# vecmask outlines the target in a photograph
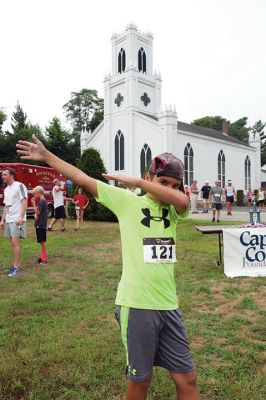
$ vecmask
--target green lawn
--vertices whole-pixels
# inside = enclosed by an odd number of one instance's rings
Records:
[[[118,225],[114,223],[87,222],[83,231],[74,232],[74,221],[68,221],[66,233],[55,231],[48,234],[49,265],[40,267],[34,264],[39,250],[33,229],[33,220],[28,221],[28,237],[22,244],[23,275],[7,279],[6,270],[12,259],[9,240],[0,236],[0,263],[4,264],[0,277],[0,400],[28,399],[37,400],[78,400],[123,399],[126,382],[124,378],[125,354],[120,339],[119,331],[114,318],[114,299],[121,271],[121,260],[120,241]],[[177,291],[190,339],[194,362],[196,366],[202,400],[264,400],[266,391],[265,300],[265,278],[226,278],[221,268],[215,267],[215,261],[218,257],[217,237],[196,232],[194,226],[199,225],[199,221],[187,221],[178,228],[177,256],[179,261],[176,271]],[[166,371],[156,368],[148,399],[165,400],[175,399],[174,390]]]

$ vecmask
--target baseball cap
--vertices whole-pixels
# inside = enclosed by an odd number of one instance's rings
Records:
[[[165,153],[160,154],[154,158],[151,162],[149,169],[150,173],[157,176],[157,177],[164,176],[171,177],[175,179],[179,179],[183,180],[184,170],[183,162],[172,154],[172,153],[165,152]]]

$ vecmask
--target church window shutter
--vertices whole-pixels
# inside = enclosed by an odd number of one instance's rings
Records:
[[[123,133],[119,130],[116,135],[115,140],[115,170],[117,171],[121,170],[124,170],[124,137]]]
[[[121,73],[125,71],[126,65],[126,54],[124,49],[122,48],[121,48],[118,55],[118,73]]]
[[[222,187],[225,187],[225,156],[223,151],[221,149],[218,155],[218,180],[222,181],[221,182]]]
[[[194,177],[194,153],[190,143],[188,143],[185,148],[184,151],[184,184],[191,185],[192,182]]]
[[[249,156],[247,155],[245,159],[245,190],[247,190],[251,188],[251,164]]]
[[[140,167],[141,177],[144,177],[144,175],[150,162],[152,158],[152,155],[150,147],[145,143],[143,147],[142,148],[140,155]]]

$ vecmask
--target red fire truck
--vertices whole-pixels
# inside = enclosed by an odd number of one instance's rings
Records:
[[[28,190],[28,205],[27,214],[30,215],[34,213],[34,211],[31,203],[32,193],[32,189],[37,186],[43,186],[45,193],[45,197],[48,203],[48,213],[49,217],[53,216],[54,209],[52,191],[53,185],[53,181],[56,177],[61,181],[66,182],[66,179],[54,169],[52,168],[28,164],[20,163],[0,163],[0,216],[4,205],[3,201],[5,185],[2,180],[1,176],[1,172],[6,168],[12,168],[15,172],[15,179],[20,182],[24,184]]]

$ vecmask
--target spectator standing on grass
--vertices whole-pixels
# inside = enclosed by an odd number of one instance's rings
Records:
[[[190,187],[190,191],[191,209],[191,213],[194,214],[198,213],[196,209],[197,205],[197,202],[199,191],[197,184],[197,180],[193,180],[191,185]]]
[[[260,209],[260,211],[263,211],[264,209],[265,196],[265,192],[261,186],[258,192],[258,201]]]
[[[44,190],[42,186],[36,186],[32,192],[33,196],[31,201],[34,208],[35,216],[35,222],[34,226],[35,226],[37,242],[41,245],[41,251],[40,256],[37,260],[37,264],[43,265],[47,264],[46,243],[46,235],[48,215],[48,207],[47,202],[44,196]]]
[[[7,186],[4,191],[4,207],[0,224],[0,228],[4,230],[4,235],[10,238],[13,256],[13,264],[9,269],[8,276],[11,277],[21,274],[20,249],[20,245],[19,238],[26,238],[26,213],[28,201],[28,196],[27,189],[24,184],[17,181],[15,181],[15,171],[11,168],[7,168],[2,171],[2,177],[3,181]]]
[[[232,180],[228,180],[228,184],[227,185],[224,189],[224,191],[226,198],[227,211],[227,215],[232,215],[232,210],[235,199],[236,193],[234,186],[232,184]]]
[[[201,193],[203,209],[202,213],[208,213],[209,203],[209,195],[211,188],[207,179],[201,189]]]
[[[74,181],[77,185],[83,187],[99,201],[117,215],[120,224],[123,261],[123,271],[116,298],[116,316],[121,328],[122,339],[127,351],[127,382],[126,400],[145,400],[152,377],[153,366],[157,365],[167,369],[175,385],[178,399],[199,400],[199,394],[196,382],[196,377],[182,318],[178,308],[174,275],[174,264],[176,260],[176,229],[181,217],[187,215],[188,199],[183,192],[178,189],[182,187],[183,173],[183,163],[170,153],[164,153],[154,158],[144,179],[120,175],[102,174],[106,179],[123,182],[127,187],[137,187],[146,192],[146,196],[137,196],[131,192],[93,179],[75,167],[61,160],[47,150],[37,138],[33,136],[34,143],[21,141],[17,144],[18,152],[25,159],[43,161]]]
[[[56,222],[59,218],[61,221],[61,232],[65,231],[65,223],[66,215],[64,205],[64,197],[63,193],[65,189],[65,185],[64,182],[63,182],[58,179],[54,179],[53,184],[54,184],[52,194],[53,194],[54,208],[54,217],[49,225],[47,229],[48,231],[52,231],[52,227]]]
[[[216,214],[217,212],[217,222],[220,222],[220,212],[222,209],[222,205],[224,198],[224,192],[222,188],[221,187],[221,182],[220,180],[216,180],[215,182],[215,186],[211,188],[210,193],[210,199],[212,206],[213,211],[213,215],[212,222],[215,222]]]
[[[83,223],[84,211],[88,205],[89,204],[89,200],[87,196],[85,194],[84,196],[83,189],[81,188],[78,189],[78,194],[77,194],[73,197],[72,201],[75,205],[76,217],[76,226],[75,230],[81,229],[83,227]]]

